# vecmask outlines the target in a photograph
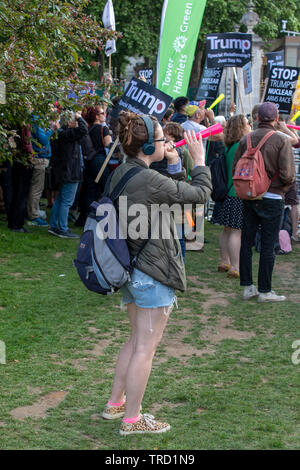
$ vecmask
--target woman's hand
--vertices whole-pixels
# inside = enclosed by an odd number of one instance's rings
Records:
[[[51,129],[54,131],[58,130],[60,128],[60,124],[59,121],[52,121],[51,124]]]
[[[197,166],[204,166],[205,164],[205,157],[203,145],[202,141],[202,137],[200,134],[199,139],[200,140],[197,140],[196,135],[194,131],[188,131],[184,133],[184,137],[188,147],[188,149],[190,153],[194,160],[194,165]]]
[[[170,142],[165,143],[164,156],[168,161],[168,164],[177,164],[179,160],[179,156],[177,150],[172,146],[174,145],[172,141],[168,141]]]

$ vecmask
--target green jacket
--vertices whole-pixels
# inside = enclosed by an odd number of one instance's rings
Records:
[[[227,188],[230,189],[227,195],[233,197],[237,197],[235,191],[233,183],[232,167],[235,154],[236,151],[239,144],[239,141],[238,141],[228,148],[226,148],[225,157],[226,155],[226,166],[227,170],[228,182]]]
[[[119,223],[124,233],[128,232],[127,241],[129,251],[132,259],[139,253],[136,262],[137,268],[165,285],[182,291],[186,289],[185,267],[179,242],[175,237],[176,229],[173,214],[168,208],[174,204],[178,204],[181,208],[184,204],[203,204],[207,202],[212,190],[210,171],[208,167],[197,167],[191,171],[192,180],[191,184],[166,177],[153,170],[149,169],[145,163],[139,159],[131,159],[126,163],[120,165],[114,172],[110,187],[110,192],[130,168],[139,166],[144,169],[128,182],[121,196],[127,196],[127,213],[136,208],[132,208],[133,204],[142,204],[146,209],[127,217],[127,223],[123,220],[126,210],[121,208],[119,212]],[[159,227],[156,238],[153,234],[146,243],[144,239],[133,239],[130,233],[130,228],[138,225],[137,218],[139,222],[139,226],[145,230],[147,239],[150,232],[149,228]],[[167,224],[170,234],[169,238],[161,236]],[[157,210],[158,205],[162,210],[160,215]],[[120,198],[116,204],[119,207]],[[163,211],[162,203],[166,206]],[[152,225],[151,222],[151,210],[152,212]],[[171,223],[167,223],[169,218]]]

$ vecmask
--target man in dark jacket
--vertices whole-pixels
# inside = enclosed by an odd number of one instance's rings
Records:
[[[68,229],[68,217],[69,209],[73,203],[79,183],[82,179],[82,175],[83,161],[80,144],[80,140],[88,133],[88,126],[78,111],[73,118],[67,121],[66,125],[63,125],[58,131],[58,138],[56,144],[55,158],[53,162],[53,167],[54,179],[59,182],[60,189],[51,211],[49,234],[50,233],[62,238],[77,238],[79,237]]]
[[[174,100],[174,104],[175,112],[171,118],[171,121],[174,122],[181,124],[186,121],[188,117],[186,113],[185,109],[189,102],[189,100],[187,97],[181,96],[182,97],[178,97]]]
[[[291,143],[287,138],[276,132],[276,124],[278,120],[278,109],[273,103],[265,102],[258,108],[258,128],[251,133],[252,148],[256,147],[265,135],[271,131],[275,131],[268,139],[261,149],[266,171],[271,181],[270,187],[261,200],[244,200],[244,225],[242,233],[240,256],[240,283],[244,288],[243,300],[247,300],[258,295],[258,302],[273,301],[284,301],[287,297],[278,295],[272,289],[272,275],[275,259],[274,247],[278,234],[284,206],[283,196],[295,179],[295,163]],[[259,225],[261,225],[261,247],[258,278],[258,291],[253,284],[252,275],[252,248],[255,243],[255,237]],[[241,140],[234,157],[233,166],[233,175],[237,163],[244,153],[247,147],[247,136],[244,136]]]
[[[8,161],[8,172],[7,176],[10,176],[8,183],[9,187],[8,189],[10,193],[7,210],[8,214],[8,228],[15,232],[24,233],[28,233],[28,230],[24,227],[24,223],[26,214],[26,207],[31,181],[33,169],[32,168],[31,159],[33,156],[33,152],[31,140],[30,124],[24,125],[20,131],[20,140],[17,145],[18,151],[17,155],[14,159],[12,167]]]

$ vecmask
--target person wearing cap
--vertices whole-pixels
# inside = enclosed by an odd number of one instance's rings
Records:
[[[190,130],[190,131],[194,130],[196,133],[206,129],[205,125],[200,124],[203,120],[205,117],[205,112],[204,108],[199,108],[198,106],[194,105],[187,105],[185,109],[185,111],[188,117],[187,121],[181,124],[182,127],[185,131]],[[204,149],[206,152],[206,145],[207,139],[203,140]]]
[[[240,258],[240,285],[244,287],[243,299],[248,300],[258,296],[258,302],[277,301],[287,300],[285,296],[276,294],[272,289],[272,276],[275,259],[274,247],[279,231],[284,205],[284,196],[295,179],[295,166],[294,157],[290,140],[276,132],[276,126],[279,116],[277,106],[270,102],[265,102],[258,108],[258,128],[250,134],[252,147],[257,147],[259,143],[269,131],[274,131],[262,147],[261,151],[264,161],[266,171],[271,181],[270,187],[261,199],[251,200],[244,200],[244,223],[242,231]],[[252,272],[252,248],[255,244],[255,237],[259,225],[261,225],[261,247],[258,277],[258,290],[253,283]],[[232,171],[234,175],[236,164],[247,149],[247,139],[245,135],[241,140],[235,154]]]
[[[189,130],[193,130],[196,132],[198,132],[205,129],[206,127],[205,126],[200,124],[203,120],[205,117],[205,111],[203,108],[199,108],[198,106],[190,104],[186,106],[185,111],[188,117],[187,121],[181,124],[185,131]]]

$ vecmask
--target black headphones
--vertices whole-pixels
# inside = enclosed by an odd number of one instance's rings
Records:
[[[143,153],[146,155],[151,155],[155,152],[154,135],[154,127],[152,119],[149,116],[145,115],[140,115],[143,120],[146,126],[148,135],[148,138],[147,142],[143,144],[142,149]]]

